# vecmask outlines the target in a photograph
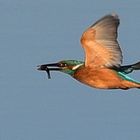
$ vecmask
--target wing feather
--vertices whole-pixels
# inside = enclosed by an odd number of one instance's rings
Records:
[[[111,14],[113,15],[108,15],[104,17],[99,20],[85,31],[82,36],[81,38],[81,42],[83,47],[85,51],[85,64],[86,66],[103,67],[110,67],[114,66],[119,67],[122,62],[122,53],[117,40],[117,31],[119,24],[119,19],[117,15],[115,14]]]

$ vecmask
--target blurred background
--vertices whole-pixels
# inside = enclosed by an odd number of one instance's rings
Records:
[[[120,90],[102,90],[91,88],[78,82],[69,76],[65,74],[57,72],[51,73],[52,80],[47,79],[46,73],[37,71],[36,68],[37,64],[56,62],[65,59],[69,59],[84,60],[84,53],[79,41],[82,33],[89,26],[104,15],[111,13],[117,13],[121,19],[121,23],[119,27],[119,41],[123,52],[124,58],[123,64],[129,64],[134,63],[140,60],[140,47],[139,43],[140,37],[140,0],[133,0],[124,1],[120,0],[114,1],[90,0],[83,1],[79,0],[38,0],[0,0],[0,140],[133,140],[140,140],[140,90],[136,89],[131,89],[126,91]],[[140,70],[130,75],[133,78],[140,81]]]

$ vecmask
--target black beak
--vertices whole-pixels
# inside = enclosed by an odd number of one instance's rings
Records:
[[[48,80],[49,79],[51,78],[50,73],[50,71],[60,71],[61,69],[59,65],[59,63],[51,63],[53,64],[48,64],[38,65],[37,68],[38,66],[37,70],[44,71],[46,71],[48,76]]]

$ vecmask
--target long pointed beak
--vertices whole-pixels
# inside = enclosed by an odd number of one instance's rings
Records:
[[[59,67],[59,63],[53,63],[49,64],[45,64],[36,66],[38,67],[37,70],[44,71],[46,71],[48,76],[48,80],[49,79],[51,78],[50,73],[50,71],[59,71],[62,69]]]

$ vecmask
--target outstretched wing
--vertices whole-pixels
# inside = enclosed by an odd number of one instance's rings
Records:
[[[105,16],[99,20],[85,31],[82,36],[81,38],[81,42],[83,47],[85,51],[85,64],[86,66],[103,67],[111,67],[116,66],[114,67],[119,67],[122,62],[122,54],[121,50],[117,41],[117,29],[119,25],[119,19],[117,15],[116,14],[113,14]]]

